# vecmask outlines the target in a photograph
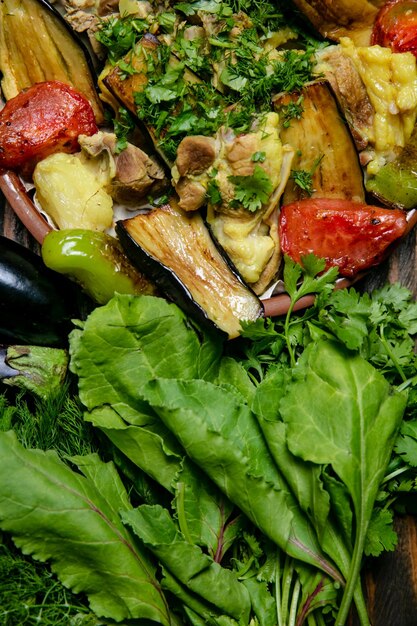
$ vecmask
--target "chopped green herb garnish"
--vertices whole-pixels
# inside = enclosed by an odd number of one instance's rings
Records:
[[[312,168],[309,170],[292,170],[290,176],[296,185],[310,197],[314,191],[313,186],[313,175],[321,161],[325,157],[322,154],[314,163]]]
[[[100,22],[99,28],[95,35],[97,40],[107,49],[108,57],[111,62],[115,62],[120,59],[123,55],[130,51],[148,29],[149,25],[146,20],[129,17],[111,17],[107,20]]]
[[[169,33],[173,32],[176,20],[176,14],[173,12],[163,12],[158,16],[157,20],[163,32]]]
[[[262,207],[262,204],[267,202],[273,189],[273,185],[271,180],[267,173],[259,165],[255,165],[253,174],[248,176],[229,176],[229,180],[235,185],[235,204],[241,204],[249,211],[254,212]]]
[[[207,198],[208,202],[212,205],[217,205],[221,203],[222,202],[222,198],[218,184],[216,180],[213,179],[209,181],[207,188]]]
[[[311,196],[314,190],[312,180],[312,172],[305,170],[292,170],[290,176],[290,177],[298,187],[302,190],[309,196]]]
[[[117,118],[114,119],[114,131],[116,135],[117,139],[115,151],[117,155],[118,154],[127,147],[128,141],[128,135],[133,131],[135,127],[135,123],[133,118],[131,114],[125,109],[121,107],[119,109]]]
[[[195,0],[192,2],[181,2],[176,4],[175,8],[183,13],[187,16],[191,16],[200,11],[217,15],[220,17],[230,16],[232,13],[232,9],[227,3],[220,0]]]
[[[288,128],[290,126],[293,119],[300,120],[304,111],[303,102],[304,98],[301,96],[294,102],[290,102],[286,105],[281,106],[279,111],[282,122],[284,128]]]
[[[266,158],[266,153],[263,151],[257,151],[252,155],[252,159],[250,159],[254,162],[264,162]]]

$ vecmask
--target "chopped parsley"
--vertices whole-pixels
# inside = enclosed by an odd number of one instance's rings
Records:
[[[128,141],[128,135],[133,131],[135,127],[135,123],[131,114],[125,109],[121,107],[118,112],[118,117],[114,119],[114,130],[117,139],[116,144],[115,152],[118,154],[127,147]]]
[[[273,185],[270,178],[263,168],[256,164],[252,175],[244,176],[228,176],[229,180],[235,185],[235,200],[231,202],[236,206],[240,204],[246,209],[252,212],[259,210],[268,200],[273,190]]]
[[[290,179],[292,179],[297,186],[309,196],[311,196],[314,190],[313,185],[312,179],[313,175],[311,171],[303,170],[291,170]]]
[[[206,194],[208,202],[212,205],[217,205],[222,202],[222,198],[219,187],[217,181],[213,179],[209,181],[207,188],[207,192]]]
[[[149,24],[146,20],[138,19],[127,16],[125,17],[111,17],[107,20],[101,21],[98,30],[95,35],[98,42],[102,44],[107,50],[108,58],[110,62],[114,63],[131,50],[149,28]]]
[[[194,0],[194,2],[184,2],[176,3],[175,8],[183,13],[187,16],[195,15],[199,11],[200,11],[216,15],[220,17],[228,16],[232,14],[232,9],[227,3],[220,0]]]
[[[220,76],[222,83],[231,90],[229,96],[231,101],[240,102],[246,110],[250,110],[253,115],[270,109],[270,102],[273,95],[284,91],[289,92],[300,89],[313,77],[314,59],[314,47],[303,51],[287,50],[283,52],[280,59],[271,60],[268,53],[256,54],[247,43],[248,35],[245,31],[239,41],[239,45],[234,52],[234,57],[230,59]]]
[[[254,162],[264,162],[266,158],[266,153],[263,151],[256,151],[252,156],[251,160]]]
[[[147,50],[148,76],[148,82],[143,91],[134,94],[138,117],[151,127],[159,147],[169,161],[174,161],[176,156],[176,150],[181,140],[188,134],[211,136],[222,126],[234,119],[239,109],[225,111],[225,100],[220,92],[212,86],[202,82],[194,82],[187,79],[188,68],[182,60],[172,64],[169,46],[161,44],[152,55]],[[246,114],[245,118],[246,130],[252,120]]]
[[[174,30],[176,19],[176,14],[172,12],[162,12],[158,17],[158,23],[160,26],[162,31],[168,33],[172,33]]]
[[[205,39],[196,37],[188,38],[187,36],[188,26],[182,26],[177,32],[174,40],[172,44],[172,51],[180,60],[185,62],[186,66],[192,70],[204,80],[210,81],[211,77],[211,67],[209,58],[207,52]]]
[[[222,127],[228,127],[237,134],[251,132],[257,119],[271,109],[271,100],[274,93],[299,89],[312,78],[315,47],[309,40],[303,50],[283,50],[277,59],[276,51],[265,45],[266,41],[285,27],[284,38],[288,36],[288,21],[285,15],[285,3],[266,0],[195,0],[175,4],[175,11],[162,10],[144,20],[130,17],[109,20],[101,26],[98,38],[108,49],[111,62],[117,59],[123,77],[127,77],[136,71],[125,50],[134,50],[136,54],[143,54],[147,82],[142,91],[134,93],[137,115],[150,129],[159,148],[169,162],[175,161],[177,148],[184,137],[190,134],[212,136]],[[140,37],[151,25],[153,33],[170,32],[172,36],[164,38],[154,51],[140,45]],[[198,14],[203,17],[203,27],[197,27],[188,17]],[[257,202],[243,194],[249,210],[256,210]],[[288,111],[288,116],[299,117],[302,106],[299,102],[298,110]],[[254,162],[263,162],[259,156]],[[297,36],[291,31],[290,37]]]

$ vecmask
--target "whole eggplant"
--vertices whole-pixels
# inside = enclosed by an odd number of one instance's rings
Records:
[[[71,319],[79,315],[79,301],[75,286],[60,275],[46,268],[40,256],[21,245],[0,235],[0,343],[15,343],[41,345],[56,347],[66,346],[68,334],[72,327]]]

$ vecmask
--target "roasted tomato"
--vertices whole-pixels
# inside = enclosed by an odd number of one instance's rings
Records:
[[[8,169],[16,169],[27,175],[31,173],[38,161],[55,152],[75,152],[78,148],[78,138],[80,134],[92,135],[98,131],[93,110],[88,100],[69,85],[56,81],[49,81],[36,84],[9,100],[0,112],[0,167]]]
[[[339,200],[314,198],[298,201],[287,205],[282,208],[279,221],[279,232],[282,252],[298,263],[302,256],[312,253],[318,257],[327,259],[327,267],[338,266],[340,275],[351,277],[361,271],[381,262],[389,246],[406,232],[407,224],[406,216],[403,211],[387,209],[346,200]]]
[[[417,57],[417,0],[390,0],[384,4],[378,13],[375,21],[371,38],[371,44],[389,47],[396,52],[405,52],[410,51]]]

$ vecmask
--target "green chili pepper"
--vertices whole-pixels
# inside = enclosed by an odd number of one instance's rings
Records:
[[[155,288],[149,280],[145,277],[132,265],[125,255],[117,239],[104,233],[81,229],[65,229],[58,231],[52,231],[46,236],[42,245],[42,257],[46,266],[75,280],[91,298],[99,304],[105,304],[112,298],[115,293],[134,294],[155,294]]]

